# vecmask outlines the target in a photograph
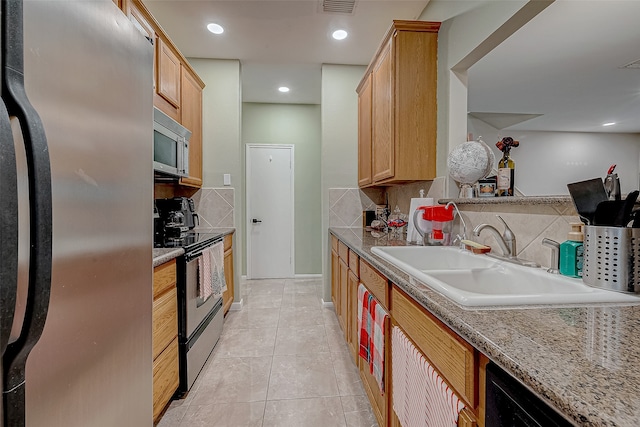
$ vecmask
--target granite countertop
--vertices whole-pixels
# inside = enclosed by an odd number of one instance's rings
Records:
[[[371,252],[371,246],[405,245],[405,241],[388,241],[386,237],[375,238],[360,228],[330,228],[330,232],[401,288],[478,350],[495,362],[580,426],[637,426],[640,422],[640,406],[637,402],[640,385],[640,369],[635,366],[640,357],[640,305],[607,304],[560,306],[533,306],[505,309],[465,309],[422,284],[411,284],[408,276]]]
[[[153,268],[170,261],[184,254],[184,250],[181,248],[153,248]],[[206,233],[220,233],[221,236],[225,236],[234,232],[235,232],[235,228],[226,227],[228,228],[198,228],[194,229],[194,231]]]
[[[181,248],[153,248],[153,266],[154,268],[158,266],[168,262],[184,254],[184,250]]]

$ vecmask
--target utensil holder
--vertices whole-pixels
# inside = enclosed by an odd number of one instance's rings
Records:
[[[640,293],[640,228],[631,228],[604,226],[585,226],[583,277],[584,283],[594,287],[621,292],[632,293]]]

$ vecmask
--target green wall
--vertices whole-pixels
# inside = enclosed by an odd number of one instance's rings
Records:
[[[242,142],[246,149],[246,144],[291,144],[295,146],[294,175],[295,185],[294,192],[295,274],[320,274],[322,270],[320,163],[321,142],[320,105],[243,103],[242,114]],[[243,244],[243,258],[246,259],[246,244]],[[245,194],[245,180],[243,179],[242,194]],[[247,215],[245,209],[242,215]],[[242,224],[246,224],[244,218]]]
[[[358,100],[356,89],[366,70],[366,66],[331,65],[325,63],[322,67],[322,97],[321,101],[322,121],[322,241],[324,292],[323,299],[327,302],[331,301],[330,288],[330,264],[328,244],[329,209],[328,188],[358,188],[357,175],[358,107]]]

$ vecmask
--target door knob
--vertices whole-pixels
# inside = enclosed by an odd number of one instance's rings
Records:
[[[259,223],[263,222],[262,221],[255,218],[253,218],[252,221],[254,224]]]

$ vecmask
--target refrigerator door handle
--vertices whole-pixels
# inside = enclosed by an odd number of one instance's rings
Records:
[[[0,204],[1,208],[0,213],[0,357],[5,351],[9,340],[12,327],[15,309],[17,289],[18,245],[18,215],[17,174],[15,150],[9,115],[4,104],[0,99]]]
[[[7,346],[3,359],[3,395],[5,427],[25,426],[25,365],[30,352],[41,337],[48,311],[51,287],[52,253],[52,202],[50,161],[46,137],[41,119],[29,101],[24,86],[23,0],[2,0],[2,90],[2,95],[10,116],[17,118],[23,136],[27,161],[29,197],[30,243],[28,288],[25,307],[25,315],[19,337]]]

